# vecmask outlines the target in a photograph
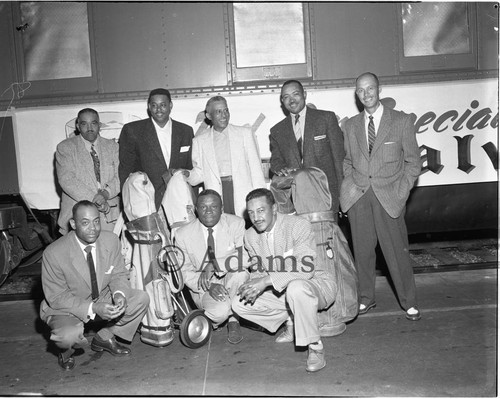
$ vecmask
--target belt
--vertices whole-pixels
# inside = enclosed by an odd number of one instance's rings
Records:
[[[221,177],[221,181],[227,182],[231,182],[233,180],[231,175],[229,176],[225,176]]]

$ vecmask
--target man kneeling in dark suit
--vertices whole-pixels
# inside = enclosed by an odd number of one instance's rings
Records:
[[[116,356],[130,355],[130,349],[116,341],[115,335],[127,341],[131,341],[147,309],[149,298],[147,293],[130,287],[118,237],[111,232],[101,231],[99,210],[92,202],[85,200],[74,205],[70,222],[73,231],[54,242],[44,251],[42,266],[42,285],[45,297],[41,304],[40,315],[42,320],[48,324],[51,329],[51,339],[61,350],[58,356],[58,363],[64,370],[72,370],[75,365],[74,355],[75,349],[87,346],[89,341],[83,336],[84,324],[90,321],[104,320],[108,322],[105,327],[98,331],[91,343],[91,349],[95,351],[107,351]]]

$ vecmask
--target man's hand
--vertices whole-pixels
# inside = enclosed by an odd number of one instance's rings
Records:
[[[297,169],[291,168],[286,167],[284,168],[283,168],[279,171],[276,172],[276,175],[281,176],[288,176],[296,170]]]
[[[119,292],[118,292],[113,295],[113,301],[118,310],[122,313],[124,313],[127,306],[127,301],[125,297]]]
[[[109,198],[109,192],[108,194],[107,190],[99,190],[92,200],[97,206],[101,206],[105,203],[106,203]]]
[[[189,178],[190,174],[190,171],[186,169],[171,169],[170,172],[173,177],[178,172],[182,173],[182,174],[186,179]]]
[[[225,287],[221,284],[215,283],[211,283],[209,290],[209,293],[212,298],[217,301],[225,301],[226,296],[230,295],[229,294],[229,293]]]
[[[253,279],[245,283],[240,286],[237,292],[243,302],[253,304],[257,298],[257,297],[261,295],[264,290],[269,286],[270,286],[272,282],[270,276],[267,276],[259,278]]]
[[[198,281],[198,288],[200,288],[204,290],[204,291],[208,291],[210,287],[210,280],[214,273],[214,271],[212,263],[208,263],[202,272]]]
[[[93,304],[92,307],[93,312],[97,314],[101,319],[106,320],[111,320],[120,316],[124,312],[125,308],[121,308],[117,306],[110,303],[99,302]]]

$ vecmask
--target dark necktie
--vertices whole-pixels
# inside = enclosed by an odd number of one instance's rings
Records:
[[[369,149],[369,153],[370,155],[375,141],[376,136],[374,123],[373,120],[373,116],[369,116],[370,122],[369,120],[368,129],[368,139]]]
[[[90,273],[91,282],[92,294],[92,299],[95,300],[99,297],[99,293],[97,281],[95,268],[93,259],[92,254],[92,246],[88,245],[90,246],[85,247],[85,251],[87,254],[87,261]]]
[[[301,130],[299,121],[300,115],[296,113],[295,118],[296,132],[296,136],[299,136],[297,140],[297,145],[299,152],[301,160],[302,160],[303,156],[302,149],[302,143],[303,143]]]
[[[220,271],[218,263],[215,254],[215,244],[213,234],[213,229],[209,227],[208,229],[207,227],[208,233],[207,244],[208,256],[209,260],[213,265],[215,271]]]
[[[94,147],[94,144],[92,144],[90,153],[93,161],[94,167],[94,171],[97,181],[100,182],[100,161]]]

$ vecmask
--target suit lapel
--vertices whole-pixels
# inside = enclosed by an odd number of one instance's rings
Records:
[[[96,275],[99,291],[101,291],[104,287],[104,280],[105,274],[108,270],[106,269],[117,265],[107,265],[107,261],[109,258],[108,251],[102,244],[101,240],[99,238],[96,242],[96,254],[97,262],[95,265],[96,271]]]
[[[176,121],[172,120],[171,119],[172,127],[171,148],[170,159],[170,163],[168,167],[170,168],[170,165],[177,165],[178,163],[178,157],[179,157],[182,138],[182,134]]]
[[[314,109],[308,107],[306,112],[304,128],[303,137],[303,159],[309,159],[307,160],[313,159],[313,143],[314,137],[316,130],[316,119],[314,115]]]
[[[274,255],[279,256],[277,255],[281,256],[284,254],[285,250],[285,246],[286,244],[284,240],[285,235],[283,233],[284,229],[283,224],[283,217],[279,212],[277,215],[277,219],[275,225],[273,229],[274,233]]]
[[[364,111],[357,115],[355,120],[355,124],[354,133],[358,142],[358,146],[361,150],[362,154],[369,160],[367,136],[365,125],[365,115]]]
[[[155,155],[161,162],[165,169],[168,169],[162,152],[160,143],[158,139],[156,131],[152,121],[149,118],[147,128],[144,132],[144,139],[149,145],[152,151]]]
[[[373,153],[378,150],[378,149],[385,141],[385,137],[390,133],[391,120],[392,120],[390,112],[386,106],[384,109],[376,137],[372,150],[372,154]]]
[[[286,117],[285,127],[282,133],[283,144],[282,148],[286,148],[288,147],[296,161],[298,166],[302,164],[297,144],[297,140],[296,140],[292,123],[290,115]],[[306,124],[307,122],[307,116],[306,118]]]
[[[76,157],[78,160],[78,164],[82,166],[82,167],[87,173],[89,181],[95,186],[97,192],[97,179],[95,175],[94,166],[93,161],[89,152],[86,147],[82,137],[79,137],[76,143]],[[101,168],[100,168],[102,173],[102,166]],[[101,157],[103,156],[101,153]]]
[[[79,245],[76,240],[77,240],[76,234],[72,230],[68,236],[70,248],[69,252],[70,256],[70,262],[73,267],[76,271],[76,274],[80,276],[84,281],[87,285],[89,289],[91,289],[90,274],[87,262],[85,257]]]
[[[214,145],[213,141],[213,137],[214,133],[213,128],[208,128],[208,134],[203,136],[202,147],[206,149],[205,154],[206,158],[207,158],[206,162],[210,168],[213,174],[217,179],[220,183],[220,175],[216,158]]]
[[[238,154],[236,150],[244,148],[243,135],[237,134],[231,126],[232,125],[228,125],[228,139],[229,145],[232,174],[233,178],[236,173],[237,175],[238,167],[238,162],[244,158],[244,154]]]

